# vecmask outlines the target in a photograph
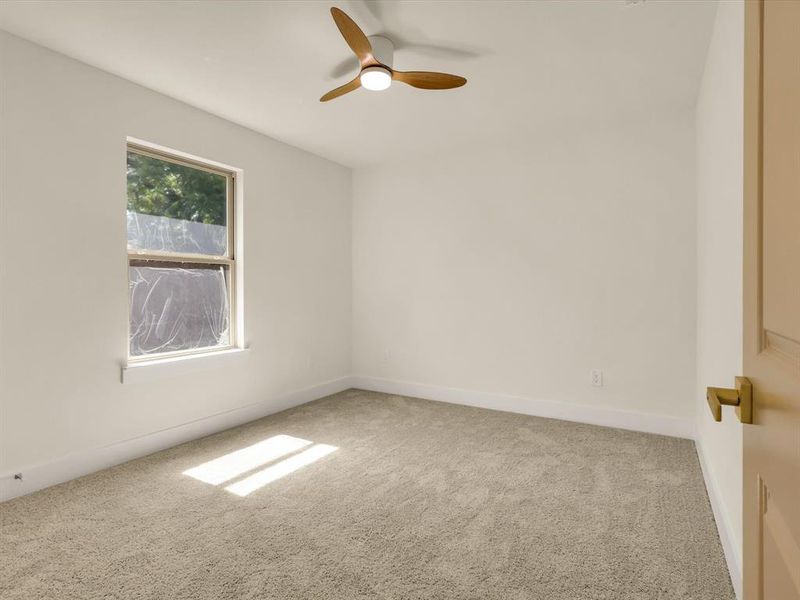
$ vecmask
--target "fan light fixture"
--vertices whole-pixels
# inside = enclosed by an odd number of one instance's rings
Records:
[[[360,74],[360,80],[361,86],[368,90],[375,91],[381,91],[390,87],[392,79],[391,74],[388,70],[377,66],[365,68]]]
[[[416,88],[428,90],[439,90],[456,88],[465,85],[467,80],[460,76],[443,73],[420,71],[400,71],[395,69],[393,62],[394,46],[390,39],[378,35],[367,37],[354,21],[337,7],[331,7],[331,13],[334,21],[344,39],[359,60],[360,71],[352,80],[328,92],[320,98],[320,102],[326,102],[363,87],[373,91],[386,90],[396,80]]]

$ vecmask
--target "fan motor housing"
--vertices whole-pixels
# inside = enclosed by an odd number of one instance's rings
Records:
[[[393,68],[393,62],[394,46],[390,39],[381,36],[369,36],[368,39],[372,47],[374,57],[381,63],[389,68]]]

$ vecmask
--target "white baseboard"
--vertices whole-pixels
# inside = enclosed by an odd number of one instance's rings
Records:
[[[68,454],[52,462],[19,468],[0,477],[0,502],[24,495],[150,454],[242,424],[247,422],[351,388],[351,377],[344,377],[307,388],[283,394],[265,401],[230,410],[166,429],[102,447],[89,449]],[[22,480],[13,479],[16,472],[22,473]]]
[[[578,404],[573,404],[515,396],[450,388],[424,384],[389,380],[366,376],[353,376],[352,381],[353,387],[373,391],[516,413],[657,434],[681,438],[694,439],[694,422],[690,419]]]
[[[733,529],[727,514],[723,507],[721,495],[716,479],[704,453],[701,441],[697,439],[695,445],[715,520],[734,589],[737,599],[741,600],[743,596],[743,586],[742,557],[733,533]]]
[[[24,495],[208,435],[320,398],[354,387],[368,390],[491,409],[685,438],[693,438],[693,424],[689,419],[525,398],[514,396],[465,390],[361,376],[341,378],[285,394],[267,401],[256,403],[106,446],[74,452],[47,463],[19,467],[12,472],[0,476],[0,502]],[[17,472],[22,473],[22,481],[12,477]],[[709,492],[713,502],[714,497],[709,486]]]

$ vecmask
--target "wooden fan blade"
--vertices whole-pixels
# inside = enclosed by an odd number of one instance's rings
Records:
[[[362,67],[377,62],[374,57],[372,47],[367,37],[354,21],[345,13],[336,7],[331,7],[331,13],[337,26],[347,43],[359,59],[361,63]]]
[[[393,80],[399,81],[420,89],[448,89],[460,87],[466,84],[467,80],[463,77],[444,73],[417,71],[406,72],[398,71],[393,71],[392,76]]]
[[[351,81],[343,85],[328,92],[320,98],[320,102],[326,102],[333,99],[355,90],[361,86],[360,79],[360,75]]]

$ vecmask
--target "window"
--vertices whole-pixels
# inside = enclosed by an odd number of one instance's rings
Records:
[[[127,236],[129,291],[129,355],[130,361],[216,351],[234,347],[236,330],[233,310],[235,306],[234,203],[235,172],[134,144],[129,144],[127,154]]]

